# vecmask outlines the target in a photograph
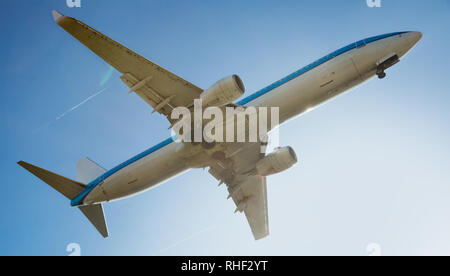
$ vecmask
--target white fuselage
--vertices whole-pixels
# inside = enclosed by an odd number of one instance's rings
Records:
[[[279,107],[280,115],[280,124],[299,115],[349,89],[375,76],[378,62],[387,56],[395,54],[400,58],[414,46],[421,37],[420,33],[412,32],[406,32],[371,38],[357,42],[339,50],[329,56],[325,57],[267,88],[237,103],[247,106],[264,107]],[[167,140],[161,144],[113,169],[89,185],[88,190],[78,204],[90,204],[114,200],[133,195],[153,187],[191,168],[198,167],[191,159],[193,152],[192,146]]]

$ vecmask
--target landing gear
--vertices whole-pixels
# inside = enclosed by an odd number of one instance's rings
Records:
[[[392,54],[384,58],[379,62],[377,64],[377,69],[376,73],[379,79],[384,79],[386,76],[385,70],[391,67],[395,64],[399,62],[399,58],[397,54]]]
[[[384,79],[386,76],[386,72],[385,74],[384,70],[377,70],[377,75],[379,79]]]

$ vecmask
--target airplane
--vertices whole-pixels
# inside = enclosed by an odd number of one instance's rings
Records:
[[[389,33],[360,40],[331,53],[247,97],[240,99],[245,89],[242,80],[236,75],[224,78],[206,90],[200,88],[136,53],[80,21],[53,11],[53,21],[122,74],[121,79],[128,87],[145,101],[156,112],[166,117],[173,124],[170,114],[174,108],[191,106],[194,99],[207,98],[209,102],[219,102],[218,106],[271,107],[279,107],[279,125],[376,76],[380,79],[386,78],[386,70],[399,62],[402,57],[414,47],[422,37],[422,33],[414,31]],[[22,161],[17,163],[52,187],[70,200],[73,207],[77,206],[105,239],[109,235],[102,204],[134,195],[147,190],[191,169],[200,168],[209,168],[209,173],[228,188],[229,196],[236,205],[236,212],[245,214],[255,240],[259,240],[269,235],[267,192],[267,176],[287,170],[297,163],[297,155],[291,147],[279,147],[270,153],[261,153],[261,142],[205,144],[201,143],[175,143],[175,138],[171,137],[111,169],[106,170],[88,158],[78,161],[75,181]]]

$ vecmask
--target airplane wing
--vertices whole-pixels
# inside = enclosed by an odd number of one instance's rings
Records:
[[[231,146],[242,147],[239,152],[228,159],[223,161],[219,161],[210,168],[209,172],[222,183],[227,185],[229,194],[228,198],[232,198],[237,207],[235,212],[244,212],[256,241],[269,235],[268,211],[267,196],[267,190],[266,177],[254,175],[247,175],[242,172],[256,163],[261,157],[259,143],[249,143],[244,146],[236,143]]]
[[[135,92],[154,109],[154,111],[168,116],[174,107],[191,105],[194,99],[198,99],[203,90],[160,66],[143,57],[85,24],[73,18],[65,16],[53,10],[53,16],[56,23],[109,64],[122,73],[121,79],[130,88],[130,92]]]

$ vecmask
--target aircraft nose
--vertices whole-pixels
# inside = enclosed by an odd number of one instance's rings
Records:
[[[392,47],[393,51],[400,57],[404,56],[407,52],[408,52],[421,40],[422,36],[423,36],[421,32],[413,31],[402,34],[400,37],[398,37],[393,40]]]
[[[412,48],[416,43],[420,41],[423,36],[422,32],[414,31],[408,33],[408,37],[407,38],[410,43]]]

